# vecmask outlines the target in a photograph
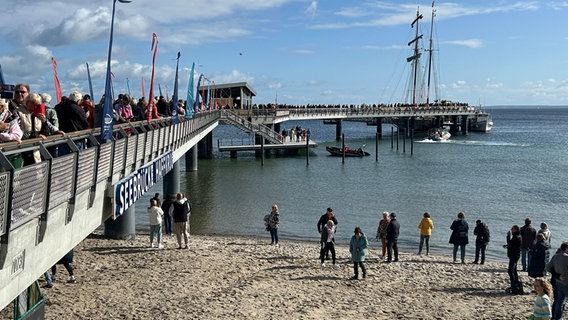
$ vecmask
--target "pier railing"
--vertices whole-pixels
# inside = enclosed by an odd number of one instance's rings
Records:
[[[46,140],[34,139],[0,144],[0,310],[4,307],[38,278],[64,255],[115,213],[113,202],[115,185],[166,154],[171,153],[174,163],[217,125],[220,118],[220,111],[195,114],[192,119],[179,118],[178,124],[167,118],[114,125],[113,140],[99,141],[100,129],[95,129],[69,133],[64,136],[50,136]],[[31,152],[41,156],[40,162],[16,168],[9,159],[22,152]],[[54,151],[65,145],[71,149],[69,153],[60,155]],[[84,147],[77,149],[76,142]]]
[[[281,144],[282,142],[279,133],[262,124],[257,123],[253,123],[249,121],[245,118],[233,112],[227,110],[223,110],[221,114],[221,121],[231,124],[242,130],[246,132],[252,133],[260,135],[272,143],[277,144]]]

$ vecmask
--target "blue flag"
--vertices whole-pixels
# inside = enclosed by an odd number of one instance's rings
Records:
[[[192,118],[193,113],[193,109],[195,102],[193,90],[194,84],[194,79],[195,63],[193,63],[192,66],[189,77],[188,82],[188,86],[186,102],[185,117],[188,118]]]
[[[86,62],[87,72],[88,80],[90,93],[91,99],[91,101],[96,101],[93,93],[93,89],[91,77],[89,68],[89,64],[87,63]]]
[[[179,64],[180,52],[178,52],[177,57],[176,69],[174,83],[174,87],[172,97],[172,104],[171,108],[172,118],[172,123],[176,124],[179,122],[178,113],[178,109],[177,105],[178,101],[178,70]]]
[[[0,86],[3,86],[5,83],[2,70],[1,65],[0,66]]]

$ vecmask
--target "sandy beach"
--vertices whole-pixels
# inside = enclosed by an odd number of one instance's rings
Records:
[[[58,266],[57,279],[52,289],[43,289],[46,300],[46,319],[355,319],[525,319],[531,312],[535,294],[515,296],[505,292],[508,282],[505,262],[488,262],[484,265],[452,263],[451,256],[419,256],[413,253],[401,253],[399,262],[388,264],[380,261],[379,244],[372,239],[367,262],[367,278],[363,280],[348,280],[353,274],[347,246],[338,246],[337,255],[340,268],[321,267],[318,260],[319,250],[318,243],[282,241],[279,247],[269,246],[270,238],[251,237],[191,235],[190,250],[177,249],[174,237],[165,237],[165,249],[149,248],[148,233],[139,233],[133,241],[109,240],[98,234],[93,234],[78,245],[75,251],[74,267],[78,283],[66,284],[67,273],[63,266]],[[526,273],[520,272],[526,291],[530,291],[532,282]],[[470,255],[473,247],[468,245]]]

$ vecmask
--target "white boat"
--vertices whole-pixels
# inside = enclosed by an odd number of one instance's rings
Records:
[[[450,139],[451,135],[451,134],[447,129],[443,128],[433,128],[428,131],[428,134],[426,139],[432,141],[445,141]]]

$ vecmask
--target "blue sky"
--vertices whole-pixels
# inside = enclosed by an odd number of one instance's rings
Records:
[[[176,54],[180,50],[179,96],[185,98],[191,65],[195,61],[197,71],[218,84],[246,81],[257,91],[256,103],[272,103],[277,95],[279,104],[331,104],[394,103],[403,101],[409,66],[405,58],[411,54],[407,44],[414,35],[410,25],[419,7],[424,16],[419,31],[428,37],[431,8],[431,1],[301,0],[134,0],[129,4],[117,3],[112,61],[115,92],[127,92],[127,78],[133,96],[140,97],[142,77],[148,95],[152,53],[151,48],[152,32],[157,34],[159,42],[156,64],[155,93],[159,84],[171,96],[174,79]],[[535,1],[483,0],[463,2],[436,1],[435,48],[437,89],[430,94],[444,99],[486,105],[568,105],[568,31],[563,27],[568,10],[568,1]],[[85,63],[89,62],[96,101],[104,90],[112,0],[79,0],[65,1],[43,0],[4,0],[0,32],[0,62],[6,83],[28,82],[32,91],[54,93],[51,57],[56,58],[63,95],[76,89],[88,94],[88,83]]]

